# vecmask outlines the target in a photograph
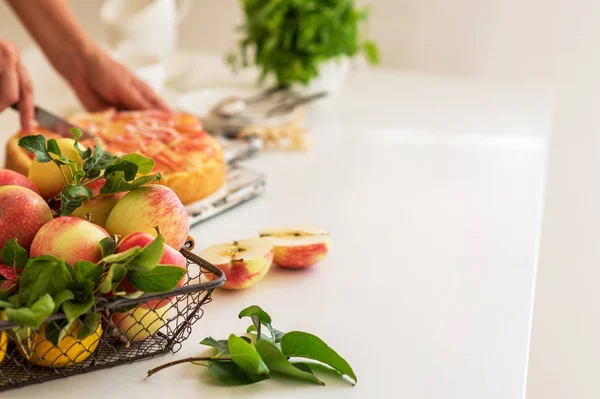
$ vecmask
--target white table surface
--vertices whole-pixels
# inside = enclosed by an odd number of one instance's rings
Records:
[[[550,119],[551,96],[541,90],[447,77],[411,74],[389,70],[353,72],[342,92],[311,109],[306,124],[311,130],[313,149],[307,153],[267,153],[247,162],[247,166],[268,173],[268,187],[265,196],[199,226],[192,231],[198,247],[256,235],[262,227],[295,224],[319,225],[332,231],[333,246],[329,256],[312,270],[290,272],[274,267],[262,282],[243,292],[218,291],[180,353],[3,393],[2,398],[84,398],[131,397],[147,398],[184,397],[304,398],[315,397],[366,398],[521,398],[524,390],[535,268],[541,222]],[[203,353],[198,343],[204,336],[225,337],[232,332],[243,333],[248,322],[237,320],[237,312],[250,304],[258,304],[270,313],[277,327],[284,330],[302,329],[319,335],[350,362],[360,380],[355,387],[326,375],[327,388],[277,379],[247,387],[223,388],[212,384],[205,368],[189,365],[168,369],[145,381],[145,371],[167,361]],[[55,110],[72,102],[72,95],[64,94],[64,85],[41,70],[33,72],[39,103]],[[17,118],[9,110],[0,116],[1,142],[17,128]],[[221,73],[217,63],[199,62],[195,75],[209,77]]]

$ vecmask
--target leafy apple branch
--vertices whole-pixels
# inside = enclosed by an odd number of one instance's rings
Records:
[[[138,154],[130,154],[116,156],[102,149],[97,138],[93,151],[90,147],[82,151],[79,141],[83,133],[80,129],[73,128],[69,129],[74,139],[74,147],[81,158],[81,163],[76,162],[63,155],[56,139],[47,140],[43,135],[32,135],[23,137],[19,141],[19,146],[27,150],[33,154],[38,162],[43,163],[53,162],[57,165],[66,183],[59,196],[61,204],[60,215],[65,216],[72,214],[84,201],[98,197],[128,191],[140,186],[158,181],[162,178],[160,173],[149,175],[156,163],[151,159]],[[98,196],[94,196],[89,186],[92,183],[101,179],[107,179],[100,191]],[[67,176],[64,169],[68,170],[69,176]]]
[[[157,367],[148,371],[147,378],[166,368],[181,364],[188,363],[206,362],[209,371],[218,383],[228,386],[253,384],[270,378],[277,375],[289,377],[321,385],[326,385],[314,373],[309,364],[296,359],[303,359],[328,366],[343,376],[351,380],[352,385],[356,384],[357,378],[350,365],[336,352],[317,336],[305,332],[295,331],[285,333],[273,328],[271,317],[258,306],[254,305],[240,311],[239,318],[248,317],[252,320],[252,325],[248,327],[247,332],[250,336],[238,336],[234,334],[229,335],[228,340],[217,340],[209,336],[199,343],[213,348],[213,356],[191,357],[170,362]],[[263,326],[269,334],[262,334]]]

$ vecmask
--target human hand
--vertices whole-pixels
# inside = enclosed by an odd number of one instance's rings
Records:
[[[34,114],[33,85],[24,66],[21,61],[19,50],[14,44],[4,39],[0,38],[0,112],[13,104],[18,103],[22,128],[25,132],[30,130]]]
[[[64,63],[61,73],[70,84],[84,107],[91,111],[96,111],[112,107],[131,110],[154,109],[169,111],[169,107],[148,85],[139,79],[127,68],[113,59],[100,48],[95,47],[92,51],[78,54],[75,62]]]

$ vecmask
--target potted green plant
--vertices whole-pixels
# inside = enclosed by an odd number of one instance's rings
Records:
[[[241,0],[243,6],[244,24],[239,28],[242,35],[238,49],[227,56],[228,63],[235,70],[253,65],[260,70],[259,82],[270,78],[280,85],[294,86],[314,91],[321,90],[333,92],[342,84],[349,66],[349,59],[363,53],[370,64],[375,65],[379,63],[379,53],[376,44],[366,37],[366,26],[368,19],[368,8],[357,8],[352,0]]]

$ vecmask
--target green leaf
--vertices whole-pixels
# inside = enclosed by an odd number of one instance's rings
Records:
[[[128,280],[134,288],[135,288],[146,293],[154,293],[167,292],[177,287],[178,284],[181,279],[186,273],[186,269],[177,266],[161,265],[151,270],[142,272],[134,271],[130,271],[127,275]]]
[[[43,296],[47,294],[52,296],[67,288],[72,279],[70,272],[68,270],[64,260],[55,258],[47,255],[29,259],[22,272],[19,290],[19,299],[20,303],[26,306],[30,306]]]
[[[280,343],[281,339],[285,333],[281,331],[271,327],[271,333],[276,335],[271,337],[267,337],[263,334],[262,336],[261,334],[261,339],[265,339],[271,342],[276,343]],[[246,332],[249,333],[256,333],[257,331],[256,327],[255,325],[251,325],[247,328]]]
[[[13,308],[14,308],[14,305],[11,303],[5,300],[0,300],[0,309]]]
[[[365,55],[367,60],[371,65],[375,65],[379,64],[380,60],[380,58],[379,51],[377,46],[374,42],[369,40],[364,43],[363,48],[364,46]]]
[[[208,364],[208,369],[217,382],[226,386],[233,386],[250,385],[270,378],[268,374],[262,374],[258,375],[246,373],[241,367],[236,364],[231,362],[209,361]]]
[[[67,216],[73,213],[76,209],[80,207],[85,200],[91,199],[92,195],[92,191],[89,187],[73,184],[71,184],[62,189],[61,196],[61,207],[60,214],[63,216]]]
[[[123,179],[128,182],[134,180],[138,173],[138,166],[132,162],[121,160],[122,161],[116,160],[118,161],[105,169],[104,174],[108,174],[119,171],[123,172]]]
[[[314,335],[305,332],[293,331],[285,334],[281,340],[281,346],[283,354],[287,357],[298,357],[315,360],[323,363],[331,367],[336,370],[341,374],[350,377],[356,383],[357,377],[349,364],[338,354],[323,341]]]
[[[87,297],[79,302],[75,302],[71,300],[64,302],[62,306],[62,309],[65,315],[70,322],[73,321],[85,313],[93,307],[95,300],[94,295],[88,295]]]
[[[88,280],[94,283],[97,281],[103,272],[103,267],[87,261],[77,261],[74,266],[74,277],[76,281],[81,282]]]
[[[310,372],[303,371],[293,365],[289,361],[279,348],[272,343],[265,340],[260,340],[256,342],[256,349],[260,356],[271,372],[276,371],[287,375],[296,378],[316,383],[320,385],[326,385]]]
[[[53,299],[55,306],[54,313],[58,312],[59,309],[62,304],[66,301],[71,300],[75,298],[75,296],[72,291],[67,289],[64,289],[57,293],[58,294],[53,295]]]
[[[117,245],[115,240],[111,237],[107,237],[103,239],[102,239],[99,244],[101,249],[102,255],[103,259],[104,258],[115,253],[116,247]]]
[[[8,320],[21,325],[37,329],[49,316],[53,314],[54,308],[54,303],[51,296],[48,293],[39,298],[36,302],[33,303],[31,307],[12,308],[8,308],[3,311]]]
[[[105,294],[111,292],[116,289],[118,285],[125,277],[127,273],[127,269],[123,265],[119,263],[112,263],[103,281],[99,284],[98,288],[100,292]]]
[[[95,312],[94,313],[90,313],[85,316],[77,338],[80,339],[84,339],[96,332],[97,329],[100,322],[100,314]]]
[[[66,335],[73,322],[69,322],[69,321],[65,319],[56,320],[47,324],[45,328],[45,338],[51,342],[54,346],[58,346],[59,343]]]
[[[108,152],[104,151],[101,147],[98,140],[96,138],[96,145],[95,145],[92,157],[86,160],[84,164],[84,169],[86,173],[86,178],[94,178],[100,176],[101,172],[116,161],[117,157]]]
[[[228,342],[227,340],[217,340],[211,337],[207,337],[199,343],[202,345],[209,346],[215,348],[217,351],[214,356],[220,356],[229,355]]]
[[[77,170],[74,174],[73,179],[73,184],[78,185],[82,184],[81,183],[81,182],[85,176],[85,171],[81,170]]]
[[[90,147],[85,150],[80,150],[79,140],[83,134],[83,133],[84,132],[77,128],[71,128],[69,130],[72,135],[75,142],[74,143],[74,147],[78,152],[82,160],[87,160],[92,155],[92,151]],[[84,173],[82,173],[82,178],[85,174],[85,171],[80,171]],[[79,183],[81,181],[79,180],[75,182]]]
[[[19,269],[23,268],[27,262],[28,258],[27,251],[20,246],[19,245],[16,238],[13,238],[6,242],[2,248],[1,255],[2,261],[5,265],[13,267]]]
[[[107,263],[126,263],[130,261],[142,251],[142,247],[134,247],[120,253],[115,253],[104,257],[100,262]]]
[[[153,159],[145,157],[141,155],[133,153],[135,154],[129,154],[120,156],[116,163],[124,161],[137,165],[138,169],[138,173],[145,175],[151,172],[156,165]]]
[[[52,154],[58,155],[58,156],[62,155],[62,153],[55,139],[51,139],[47,141],[47,151]]]
[[[263,309],[256,305],[254,305],[246,308],[240,312],[239,317],[240,319],[244,317],[250,317],[257,332],[257,339],[260,340],[262,335],[260,332],[260,326],[263,325],[268,328],[271,333],[271,337],[278,342],[276,339],[277,335],[276,331],[271,325],[271,318]]]
[[[129,270],[138,271],[149,271],[155,268],[159,263],[163,255],[164,247],[164,237],[162,234],[158,234],[158,236],[149,244],[141,249],[141,251],[137,254],[128,262],[126,264]]]
[[[232,360],[235,363],[248,373],[255,374],[268,374],[269,370],[268,368],[261,358],[254,346],[233,334],[230,334],[228,341],[228,345]]]
[[[107,175],[105,174],[106,181],[105,185],[101,188],[100,193],[102,195],[112,194],[132,190],[135,188],[158,181],[163,177],[160,173],[152,175],[143,176],[131,182],[124,181],[124,171],[116,171]]]
[[[46,145],[46,138],[42,135],[29,135],[21,138],[18,143],[20,147],[25,149],[34,154],[38,162],[42,163],[51,162],[53,159],[47,150]]]

